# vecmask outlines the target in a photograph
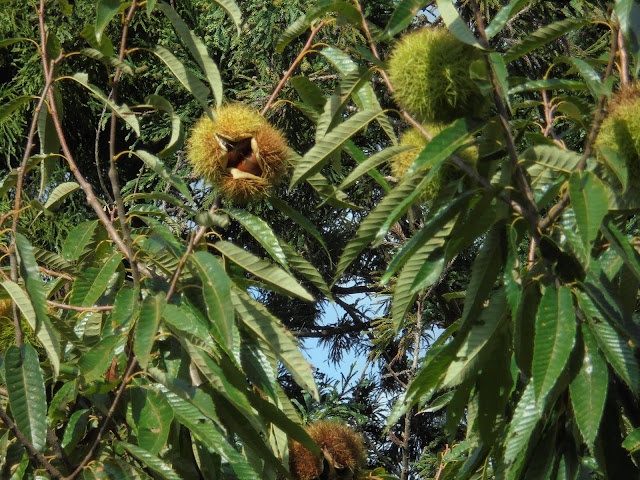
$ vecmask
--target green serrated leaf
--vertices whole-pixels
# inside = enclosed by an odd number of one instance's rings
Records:
[[[96,228],[98,225],[98,220],[83,222],[75,226],[69,233],[62,246],[62,256],[67,260],[77,260],[80,256],[90,241]]]
[[[266,261],[227,241],[219,241],[213,245],[218,250],[227,258],[261,280],[267,285],[273,289],[286,295],[295,296],[307,301],[314,301],[313,297],[303,288],[295,278],[285,271],[274,265]]]
[[[465,22],[460,16],[452,0],[437,0],[436,2],[441,16],[450,32],[456,36],[461,41],[477,48],[483,49]]]
[[[4,358],[4,372],[11,410],[17,427],[38,452],[43,452],[46,445],[46,415],[47,407],[44,381],[37,353],[31,345],[25,344],[20,348],[14,345],[10,346]]]
[[[406,28],[421,9],[430,2],[425,0],[401,0],[394,9],[390,19],[385,29],[385,33],[384,38],[389,38],[393,37],[398,33]]]
[[[576,327],[576,320],[573,310],[571,290],[567,286],[563,286],[558,289],[549,286],[545,289],[539,306],[536,321],[534,351],[532,367],[532,379],[537,401],[543,400],[553,387],[564,368],[575,343]]]
[[[124,8],[124,7],[120,0],[97,0],[95,30],[97,39],[100,40],[103,31],[116,14]]]
[[[580,28],[589,23],[586,19],[566,18],[551,24],[543,27],[525,37],[525,39],[518,44],[513,46],[505,53],[504,57],[505,63],[509,63],[514,60],[528,53],[533,50],[549,43],[563,36],[572,31]]]
[[[82,355],[78,361],[78,366],[87,384],[91,383],[99,379],[107,370],[110,366],[114,356],[114,351],[118,343],[122,337],[113,335],[103,339],[96,344],[92,346],[90,350]]]
[[[536,80],[527,80],[514,86],[509,89],[509,94],[513,94],[533,91],[548,90],[579,91],[585,91],[589,89],[584,81],[565,79],[558,79],[550,78],[552,79]]]
[[[607,393],[609,378],[607,366],[599,351],[597,343],[586,324],[582,324],[581,329],[584,342],[584,357],[581,369],[570,385],[570,392],[574,415],[586,444],[593,452],[593,447],[603,412]]]
[[[17,97],[3,104],[0,108],[0,123],[4,122],[13,112],[23,105],[32,100],[39,98],[36,96],[29,95]]]
[[[35,321],[31,326],[46,352],[51,364],[54,378],[58,375],[60,364],[60,345],[56,334],[48,317],[44,287],[38,266],[34,256],[32,247],[26,237],[19,233],[16,233],[15,239],[18,252],[20,259],[20,272],[32,305],[35,312]]]
[[[159,158],[152,154],[143,150],[136,150],[134,153],[150,168],[164,180],[166,181],[176,188],[189,202],[194,201],[184,180],[179,176],[168,171],[164,164]]]
[[[343,143],[373,120],[384,113],[378,109],[359,111],[343,123],[338,125],[315,144],[296,165],[292,178],[290,186],[293,187],[320,170],[332,154],[339,150]]]
[[[187,46],[191,54],[205,74],[209,84],[212,90],[218,107],[222,104],[223,98],[223,88],[222,79],[218,67],[208,53],[207,47],[202,40],[191,30],[170,5],[164,2],[160,2],[159,5],[164,14],[169,18],[184,44]],[[231,15],[239,30],[241,21],[241,15],[239,10],[233,1],[227,1],[222,3],[230,8],[233,13]]]
[[[127,64],[114,56],[107,56],[101,51],[95,48],[84,48],[79,52],[85,56],[92,59],[97,60],[115,69],[119,69],[123,72],[129,75],[134,75],[132,68]]]
[[[171,406],[163,395],[152,390],[138,387],[130,388],[130,393],[132,412],[132,417],[135,423],[138,445],[153,455],[157,455],[166,444],[169,434],[171,423],[174,417],[173,410]]]
[[[192,264],[196,267],[203,286],[203,294],[205,302],[207,306],[207,312],[212,330],[215,332],[218,343],[226,348],[230,348],[234,343],[233,327],[234,323],[234,315],[230,297],[230,289],[231,283],[229,278],[217,259],[212,255],[206,252],[196,252],[190,259]]]
[[[79,72],[69,77],[61,77],[63,78],[70,79],[75,81],[86,88],[105,104],[133,129],[138,137],[140,134],[140,127],[137,117],[129,108],[126,104],[117,105],[95,85],[89,83],[88,74]]]
[[[293,336],[281,323],[278,319],[268,312],[266,308],[242,292],[233,291],[232,300],[237,311],[239,320],[267,344],[300,386],[313,395],[315,399],[319,398],[317,390],[309,364],[300,351],[297,343]]]
[[[183,63],[172,53],[162,46],[158,45],[152,51],[158,58],[164,62],[178,80],[194,97],[200,104],[206,114],[213,119],[213,113],[209,105],[208,99],[210,91],[203,82],[196,77],[191,71],[187,70]]]
[[[166,146],[161,151],[157,153],[157,158],[165,158],[173,154],[183,145],[184,139],[184,130],[180,116],[176,114],[170,102],[165,98],[159,95],[151,94],[144,101],[151,106],[165,112],[169,115],[171,122],[171,136]]]
[[[155,297],[147,296],[143,301],[140,311],[139,318],[135,334],[134,346],[134,352],[139,363],[142,368],[146,368],[148,364],[150,355],[159,327],[162,315],[165,304],[164,295],[159,293]]]
[[[145,449],[135,445],[120,441],[115,441],[116,444],[124,448],[139,460],[144,465],[155,473],[159,477],[166,480],[183,480],[171,467],[157,456],[146,450]]]
[[[527,448],[527,446],[533,442],[532,435],[536,426],[541,418],[542,414],[542,410],[536,399],[535,389],[533,383],[529,383],[517,404],[513,417],[510,423],[504,449],[504,463],[507,470],[515,464],[517,459],[522,457]]]
[[[488,38],[491,38],[501,31],[508,21],[512,18],[529,3],[527,0],[511,0],[510,4],[503,6],[491,21],[491,23],[486,27],[485,32]]]
[[[598,234],[599,229],[603,219],[608,214],[608,200],[606,188],[602,182],[591,172],[576,172],[571,175],[569,182],[569,194],[572,207],[576,215],[576,220],[579,232],[586,250],[590,251],[594,240]]]
[[[258,217],[242,209],[227,208],[222,210],[241,224],[254,239],[258,241],[271,257],[289,272],[289,267],[287,262],[287,258],[281,247],[278,239],[273,231],[265,221]]]

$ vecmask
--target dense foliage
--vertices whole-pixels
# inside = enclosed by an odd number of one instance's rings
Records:
[[[534,479],[637,478],[640,471],[640,351],[638,224],[640,166],[640,6],[635,2],[429,1],[287,0],[235,2],[231,0],[32,2],[0,0],[0,147],[4,161],[0,189],[1,260],[0,323],[0,479],[290,478],[289,470],[306,472],[303,457],[319,464],[330,478]],[[299,341],[318,338],[337,362],[349,349],[366,358],[366,366],[335,381],[310,368]],[[352,457],[314,440],[336,436],[354,446]],[[304,429],[317,420],[341,421],[359,432],[327,422]],[[327,324],[328,312],[338,309],[338,319]],[[359,469],[364,444],[369,462]]]

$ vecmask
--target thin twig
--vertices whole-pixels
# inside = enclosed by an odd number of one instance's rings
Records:
[[[109,159],[110,165],[108,175],[110,180],[118,214],[120,225],[123,233],[124,241],[128,248],[125,252],[130,263],[134,286],[138,285],[140,278],[139,271],[134,258],[133,244],[126,216],[126,212],[120,191],[118,175],[115,163],[116,132],[117,118],[116,111],[112,110],[111,115],[109,149],[110,155]],[[137,0],[133,0],[127,14],[123,27],[119,55],[119,60],[122,64],[126,53],[126,44],[128,33],[130,23],[137,7]],[[112,85],[111,95],[113,103],[116,104],[117,100],[119,83],[122,71],[119,65],[116,69]]]
[[[17,427],[17,426],[8,415],[2,407],[0,407],[0,418],[6,427],[10,429],[18,441],[26,450],[30,457],[34,458],[51,476],[51,478],[55,480],[64,478],[60,471],[50,463],[48,459],[34,447],[34,446]]]
[[[103,306],[99,306],[83,307],[71,305],[55,302],[47,299],[46,304],[59,309],[80,312],[91,312],[110,311],[114,309],[114,306],[108,306],[110,305]]]
[[[620,76],[621,88],[626,88],[629,84],[629,66],[628,55],[626,49],[623,31],[619,28],[617,33],[618,41],[618,49],[620,57]]]
[[[126,388],[128,382],[138,364],[133,352],[130,353],[129,365],[122,379],[122,381],[114,398],[113,402],[106,415],[101,425],[90,449],[76,469],[68,476],[63,479],[65,480],[73,480],[88,464],[92,460],[97,449],[118,406],[120,400]]]
[[[205,234],[208,228],[204,226],[200,226],[196,233],[191,236],[186,252],[181,259],[175,272],[171,280],[169,289],[164,299],[168,302],[175,291],[178,280],[189,256],[193,251],[194,247],[198,244]],[[214,200],[209,210],[209,214],[213,214],[219,207],[221,197],[217,196]]]
[[[607,97],[604,93],[599,99],[592,126],[585,144],[582,156],[576,168],[576,171],[582,171],[586,166],[587,160],[592,152],[593,145],[598,134],[601,125],[605,117],[605,109],[607,102]],[[540,222],[539,227],[541,232],[546,231],[551,225],[562,213],[566,209],[570,202],[569,193],[565,192],[563,196],[549,211],[546,217]],[[602,83],[606,83],[614,67],[617,47],[617,36],[614,31],[612,38],[612,43],[609,56],[609,60]]]
[[[297,66],[311,47],[313,39],[318,32],[325,23],[323,20],[315,27],[314,27],[306,43],[288,70],[284,75],[272,93],[261,113],[263,116],[267,113],[276,97]]]

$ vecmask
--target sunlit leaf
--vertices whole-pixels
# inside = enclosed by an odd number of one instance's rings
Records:
[[[159,294],[154,297],[149,295],[143,300],[137,325],[133,347],[138,362],[142,368],[146,368],[148,364],[150,355],[158,330],[162,316],[162,312],[165,306],[164,295]]]
[[[21,347],[10,346],[4,358],[4,372],[11,410],[17,426],[30,444],[39,452],[43,452],[46,444],[46,415],[47,407],[44,381],[36,351],[30,344],[25,344]]]

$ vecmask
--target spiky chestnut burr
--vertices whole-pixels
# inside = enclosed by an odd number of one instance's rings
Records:
[[[617,151],[624,162],[627,169],[629,186],[640,188],[640,85],[635,84],[622,90],[613,97],[609,105],[609,112],[602,124],[595,143],[600,159],[603,155],[603,147]],[[615,177],[605,166],[604,176],[608,178]]]
[[[325,458],[318,458],[296,441],[291,442],[289,459],[290,465],[290,471],[293,477],[299,480],[313,480],[322,477],[347,480],[355,478],[356,474],[363,466],[366,454],[361,438],[351,427],[335,421],[318,421],[306,427],[308,434],[321,449]]]
[[[217,109],[215,122],[205,115],[195,125],[187,142],[187,154],[195,174],[209,183],[221,192],[223,196],[239,202],[244,203],[261,198],[278,181],[285,170],[289,153],[287,144],[281,132],[273,127],[256,111],[241,104],[230,104]]]
[[[400,179],[404,177],[410,167],[427,144],[428,140],[417,129],[413,128],[406,131],[401,135],[400,142],[400,146],[407,146],[416,147],[411,150],[406,151],[394,157],[391,162],[391,171],[394,177]],[[440,194],[445,186],[451,182],[462,177],[463,173],[453,165],[449,163],[445,163],[431,180],[427,183],[420,196],[420,203],[428,206],[433,203]],[[475,167],[476,165],[479,153],[477,147],[470,147],[458,153],[462,160],[469,165]],[[422,126],[432,135],[437,135],[449,125],[445,124],[427,123]]]
[[[448,123],[458,118],[469,116],[480,116],[484,108],[484,103],[482,95],[470,76],[469,68],[473,61],[479,59],[481,55],[477,49],[460,41],[445,28],[434,27],[419,29],[404,36],[393,49],[389,59],[388,73],[395,92],[394,96],[398,104],[422,122],[441,122]]]

